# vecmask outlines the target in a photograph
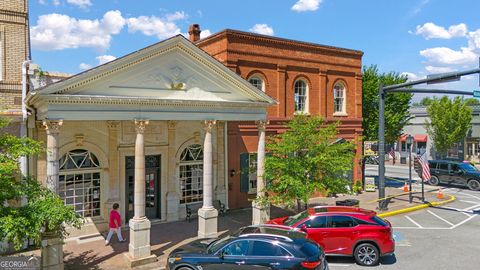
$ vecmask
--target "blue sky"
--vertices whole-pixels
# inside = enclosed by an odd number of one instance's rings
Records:
[[[215,0],[59,0],[30,0],[30,10],[32,57],[44,70],[75,73],[121,56],[177,34],[185,34],[192,23],[200,24],[204,36],[227,28],[260,33],[280,37],[364,51],[363,65],[377,64],[381,72],[408,73],[411,79],[421,78],[428,74],[477,68],[480,54],[480,21],[478,17],[480,1],[472,0],[401,0],[247,0],[237,1]],[[452,89],[479,90],[478,75],[466,77],[459,82],[435,86]]]

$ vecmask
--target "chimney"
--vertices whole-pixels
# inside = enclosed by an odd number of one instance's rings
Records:
[[[201,34],[200,25],[198,24],[193,24],[189,26],[189,32],[188,30],[189,35],[189,39],[190,41],[195,42],[199,40],[200,38],[200,32]]]

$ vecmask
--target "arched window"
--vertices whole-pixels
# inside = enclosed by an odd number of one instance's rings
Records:
[[[345,87],[343,83],[336,83],[334,87],[334,113],[338,113],[342,114],[346,113],[345,106]]]
[[[180,192],[181,196],[180,203],[188,203],[195,202],[203,200],[203,150],[201,145],[195,144],[191,145],[184,149],[180,156],[179,172]]]
[[[265,92],[265,86],[264,82],[262,78],[258,76],[253,76],[249,78],[248,82],[260,90]]]
[[[76,212],[84,217],[89,217],[100,216],[100,194],[101,168],[97,157],[92,153],[86,150],[81,149],[77,149],[68,152],[60,159],[59,164],[60,168],[59,175],[58,195],[63,199],[65,204],[73,207]]]
[[[294,92],[295,112],[298,113],[306,113],[308,108],[307,107],[307,93],[308,91],[306,82],[302,80],[299,80],[295,82],[294,88]]]

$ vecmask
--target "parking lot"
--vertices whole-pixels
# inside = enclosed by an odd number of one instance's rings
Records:
[[[445,269],[457,269],[468,270],[479,269],[480,261],[478,254],[480,250],[480,192],[475,192],[459,188],[446,188],[443,193],[456,196],[456,201],[440,207],[432,207],[417,211],[387,218],[393,224],[396,243],[396,250],[395,255],[382,258],[380,265],[373,268],[384,269],[430,269],[434,270]],[[366,269],[355,264],[352,258],[328,257],[331,269]]]

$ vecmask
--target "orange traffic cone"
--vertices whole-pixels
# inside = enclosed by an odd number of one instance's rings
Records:
[[[408,192],[409,190],[409,188],[406,181],[405,182],[405,186],[404,184],[403,190],[404,192]]]
[[[442,189],[440,187],[437,194],[437,198],[439,199],[443,199],[444,195],[443,197]]]

